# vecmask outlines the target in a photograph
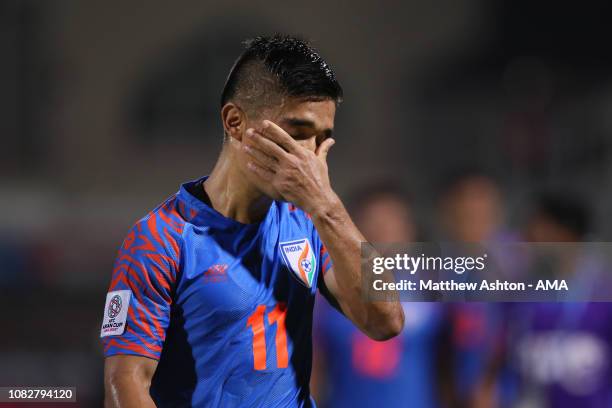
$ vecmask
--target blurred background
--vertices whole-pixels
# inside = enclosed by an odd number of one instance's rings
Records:
[[[266,2],[147,1],[3,0],[0,4],[0,300],[0,385],[76,385],[80,406],[100,406],[102,395],[102,357],[98,334],[114,256],[129,226],[177,189],[180,183],[209,173],[222,144],[219,101],[224,80],[246,37],[277,32],[301,34],[309,39],[334,68],[346,92],[336,121],[337,143],[329,157],[332,182],[368,234],[379,240],[462,240],[607,241],[612,233],[612,99],[611,6],[602,2],[571,3],[518,0],[438,0],[427,2],[344,1]],[[342,406],[342,390],[397,380],[417,390],[422,399],[395,398],[400,406],[505,406],[538,407],[575,406],[612,407],[611,334],[605,327],[576,327],[586,320],[609,322],[607,307],[536,311],[536,305],[529,309],[532,324],[513,324],[512,316],[527,315],[502,305],[407,305],[407,336],[385,350],[357,338],[344,365],[357,374],[353,381],[343,385],[323,379],[335,368],[316,363],[314,380],[329,386],[314,387],[323,406]],[[562,343],[544,364],[551,370],[535,375],[528,361]],[[335,349],[324,341],[341,323],[319,325],[320,350]],[[569,354],[578,367],[575,372],[554,362]],[[423,359],[401,377],[402,358]],[[396,197],[368,208],[368,196]],[[394,355],[396,371],[376,362]],[[382,218],[390,215],[386,230]]]

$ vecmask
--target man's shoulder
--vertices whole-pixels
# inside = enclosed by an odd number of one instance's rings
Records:
[[[123,251],[127,249],[133,253],[137,251],[154,252],[170,255],[174,260],[179,258],[182,245],[182,235],[186,222],[185,213],[185,209],[175,193],[156,207],[135,223],[129,231],[122,247]]]

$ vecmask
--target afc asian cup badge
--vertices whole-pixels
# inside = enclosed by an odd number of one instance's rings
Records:
[[[316,259],[313,248],[307,238],[297,240],[284,242],[279,243],[282,259],[288,267],[303,284],[310,288],[312,284],[316,269]]]
[[[111,299],[111,300],[108,307],[108,317],[112,319],[113,319],[118,316],[120,312],[122,307],[122,301],[121,296],[117,295],[114,295]]]

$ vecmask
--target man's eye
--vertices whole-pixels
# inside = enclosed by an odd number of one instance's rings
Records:
[[[293,133],[289,135],[296,140],[305,140],[309,138],[310,136],[300,133],[297,134]]]

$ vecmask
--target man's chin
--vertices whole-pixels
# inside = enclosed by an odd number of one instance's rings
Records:
[[[266,192],[267,191],[262,191],[262,194],[266,197],[276,201],[284,201],[283,197],[276,193]]]

